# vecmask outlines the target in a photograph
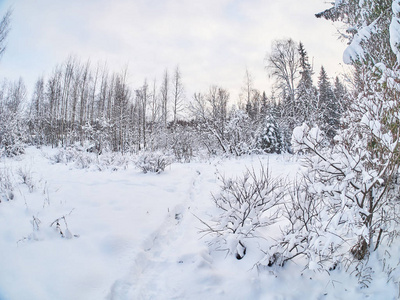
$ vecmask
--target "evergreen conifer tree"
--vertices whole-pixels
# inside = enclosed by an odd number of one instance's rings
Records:
[[[319,122],[322,129],[325,133],[328,139],[332,140],[335,135],[337,130],[339,127],[339,107],[337,102],[330,82],[327,73],[322,65],[319,76],[318,87],[319,118]]]
[[[300,41],[298,51],[299,51],[300,69],[300,79],[296,91],[296,97],[297,125],[301,125],[302,123],[306,121],[311,123],[315,123],[317,118],[316,115],[316,103],[317,105],[316,89],[313,84],[312,78],[313,72],[312,68],[308,60],[308,55],[303,45]]]

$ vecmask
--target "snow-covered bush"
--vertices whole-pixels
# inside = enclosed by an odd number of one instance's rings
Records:
[[[120,168],[127,169],[130,161],[130,156],[126,154],[123,154],[119,152],[103,151],[101,155],[98,156],[98,160],[97,167],[101,170],[104,168],[111,168],[112,170],[116,170]]]
[[[10,170],[6,168],[0,168],[0,202],[5,201],[13,200],[14,198],[14,183]]]
[[[171,159],[167,156],[161,153],[155,152],[145,152],[138,156],[137,160],[134,164],[143,171],[143,173],[151,172],[159,174],[165,170],[165,168],[171,164]]]
[[[2,146],[4,147],[4,151],[3,152],[7,157],[11,157],[20,155],[25,153],[25,149],[26,145],[19,134],[14,134],[14,132],[8,132],[7,134],[3,135],[2,142]]]
[[[360,268],[360,260],[364,266],[363,271],[368,269],[366,262],[372,253],[376,251],[383,245],[383,252],[388,251],[390,243],[399,236],[398,228],[400,215],[399,188],[398,178],[399,174],[399,154],[400,118],[398,112],[400,105],[397,101],[388,101],[387,99],[395,100],[396,86],[390,88],[388,83],[393,75],[400,79],[400,74],[385,71],[379,75],[382,79],[378,81],[373,80],[379,72],[375,70],[369,73],[370,81],[366,82],[366,88],[365,92],[360,93],[351,105],[348,113],[343,121],[345,126],[335,138],[335,145],[330,149],[322,146],[318,128],[309,129],[306,125],[295,129],[293,137],[295,150],[310,153],[304,158],[307,169],[306,179],[307,191],[324,204],[325,209],[318,213],[323,217],[322,222],[330,221],[323,227],[325,231],[341,237],[345,243],[337,243],[330,258],[336,257],[339,261],[348,266],[353,265],[348,269]],[[321,244],[326,248],[331,246],[326,241],[321,240]],[[317,262],[320,266],[325,259],[324,255]]]
[[[194,153],[193,145],[195,144],[194,133],[191,131],[189,126],[186,127],[176,126],[171,136],[171,145],[172,151],[177,161],[186,162],[190,162],[193,157],[193,151]]]
[[[215,249],[222,250],[226,250],[230,253],[234,253],[239,260],[246,254],[246,239],[257,237],[257,228],[269,226],[276,221],[279,214],[278,206],[283,196],[282,181],[272,177],[268,169],[262,166],[258,174],[254,169],[247,170],[242,177],[233,179],[222,176],[221,180],[222,184],[220,193],[213,196],[215,204],[221,211],[220,215],[213,219],[211,223],[203,222],[208,226],[204,231],[215,236],[211,243]]]
[[[226,149],[228,149],[231,154],[238,156],[249,153],[253,150],[254,146],[254,132],[251,120],[246,112],[238,109],[234,109],[230,114],[229,119],[226,126],[225,141]]]
[[[4,81],[0,89],[0,148],[5,155],[9,157],[16,156],[24,153],[27,139],[27,129],[26,122],[22,110],[23,101],[25,100],[26,92],[25,86],[21,79],[15,83]]]
[[[66,164],[71,161],[72,156],[71,153],[70,149],[69,149],[59,148],[56,153],[50,157],[49,158],[52,163],[62,163]]]
[[[24,153],[26,145],[25,142],[25,130],[23,122],[19,112],[12,113],[12,112],[1,113],[1,108],[0,110],[0,148],[2,148],[2,152],[8,157],[17,156]]]
[[[105,151],[112,149],[111,143],[110,139],[111,139],[112,128],[111,121],[107,118],[103,116],[97,119],[93,123],[87,122],[82,128],[83,135],[91,142],[91,147],[85,147],[86,150],[99,154],[101,154]]]
[[[304,123],[300,126],[294,128],[291,141],[292,147],[292,151],[295,153],[308,153],[310,147],[320,149],[325,145],[324,140],[324,135],[322,131],[316,126],[310,129],[306,123]]]
[[[101,154],[87,150],[91,148],[76,146],[74,147],[60,148],[56,153],[48,158],[54,163],[60,163],[67,164],[72,163],[77,168],[84,169],[88,169],[93,168],[93,169],[101,171],[106,169],[117,170],[121,168],[126,169],[131,159],[128,154],[124,154],[120,152],[115,152],[103,150]]]
[[[62,163],[67,164],[74,161],[76,167],[84,169],[85,168],[89,168],[97,162],[97,157],[95,154],[84,151],[76,147],[69,147],[65,148],[58,149],[60,150],[49,159],[55,163]]]
[[[33,192],[33,191],[35,187],[35,183],[33,179],[31,170],[25,167],[26,168],[19,168],[17,171],[17,173],[20,177],[22,181],[22,183],[26,185],[29,191],[29,192]]]
[[[95,164],[97,163],[97,157],[93,153],[89,153],[84,151],[75,151],[74,153],[74,157],[72,158],[74,162],[76,167],[81,169],[85,169],[89,168]]]
[[[266,252],[267,254],[264,260],[260,264],[283,266],[287,261],[302,257],[307,267],[312,270],[320,269],[325,270],[333,270],[344,254],[338,249],[348,242],[348,236],[346,230],[350,225],[344,216],[337,215],[332,209],[315,190],[311,189],[307,181],[300,182],[295,182],[289,189],[288,198],[282,201],[281,210],[282,215],[281,224],[281,235],[273,240],[275,241]],[[343,225],[345,229],[339,231],[338,228]],[[345,247],[345,252],[349,249]]]

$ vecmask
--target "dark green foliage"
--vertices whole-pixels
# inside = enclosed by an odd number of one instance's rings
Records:
[[[276,122],[273,118],[269,116],[265,120],[263,124],[260,129],[257,139],[257,149],[259,149],[266,153],[276,153],[280,154],[284,149],[284,147],[282,139],[282,135],[278,127]]]
[[[340,111],[339,104],[336,98],[331,85],[329,81],[328,75],[323,67],[321,67],[318,84],[319,103],[320,117],[319,123],[322,129],[331,141],[334,137],[339,127],[340,117]]]
[[[300,79],[296,91],[296,127],[306,122],[312,124],[316,122],[317,118],[318,111],[317,102],[317,93],[316,89],[313,84],[312,77],[314,73],[310,64],[308,60],[308,55],[303,45],[300,41],[298,50],[300,58]]]

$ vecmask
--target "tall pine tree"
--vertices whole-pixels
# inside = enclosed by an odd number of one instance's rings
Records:
[[[302,43],[300,41],[298,50],[299,54],[300,66],[300,79],[296,91],[296,97],[297,125],[301,125],[302,123],[306,121],[312,124],[316,123],[317,119],[316,112],[317,96],[316,89],[313,84],[312,78],[313,72],[312,68],[308,60],[308,55]]]
[[[322,65],[319,76],[318,85],[318,97],[319,119],[319,124],[326,135],[331,141],[335,135],[339,127],[339,118],[340,120],[339,107],[338,102],[337,102],[330,82],[327,73]]]

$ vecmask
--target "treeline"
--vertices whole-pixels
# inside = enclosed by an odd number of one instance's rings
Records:
[[[313,69],[308,60],[308,56],[304,46],[289,39],[274,42],[271,52],[266,57],[266,71],[274,78],[276,83],[270,96],[255,88],[250,73],[246,72],[239,103],[232,105],[229,91],[220,86],[212,85],[207,92],[195,93],[191,99],[187,99],[182,81],[182,75],[178,67],[171,73],[167,69],[162,77],[161,83],[144,81],[138,88],[133,88],[127,81],[127,70],[118,73],[110,72],[105,64],[92,65],[89,61],[83,62],[73,57],[68,58],[63,64],[56,66],[51,74],[36,81],[31,99],[27,99],[25,86],[22,79],[15,83],[4,81],[0,91],[0,145],[6,155],[14,155],[22,152],[25,144],[67,147],[77,143],[99,153],[106,149],[123,153],[160,150],[170,152],[179,160],[187,161],[199,151],[206,151],[210,154],[227,154],[240,155],[253,152],[274,152],[291,151],[290,140],[293,129],[305,121],[318,125],[325,131],[328,139],[332,139],[339,126],[340,117],[345,105],[345,88],[338,78],[332,84],[324,68],[320,71],[317,86],[313,85]]]

